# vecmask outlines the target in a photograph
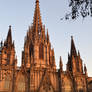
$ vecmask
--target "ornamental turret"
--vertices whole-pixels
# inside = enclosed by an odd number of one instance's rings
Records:
[[[2,45],[1,58],[2,60],[1,60],[1,63],[2,65],[11,65],[11,66],[15,64],[15,62],[18,62],[16,61],[17,59],[15,58],[15,45],[14,45],[14,41],[12,41],[12,34],[11,31],[12,31],[11,26],[9,26],[8,34],[6,39]],[[15,59],[16,59],[16,60]]]
[[[60,70],[62,73],[63,69],[63,65],[61,55],[60,57],[60,62],[59,60],[60,63],[59,64]]]
[[[88,75],[86,65],[84,63],[84,73],[87,77]]]
[[[68,60],[67,67],[67,71],[69,71],[73,73],[74,74],[80,73],[83,74],[83,67],[82,60],[80,56],[80,52],[78,50],[78,55],[77,53],[74,42],[73,37],[72,35],[71,37],[71,47],[70,54],[68,54]]]

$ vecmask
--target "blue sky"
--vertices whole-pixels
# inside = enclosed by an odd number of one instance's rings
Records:
[[[48,29],[52,46],[55,50],[55,55],[57,67],[58,67],[59,61],[59,56],[62,56],[62,58],[64,66],[64,71],[65,69],[68,58],[67,59],[69,50],[70,52],[70,47],[71,35],[75,36],[74,37],[75,44],[78,51],[79,49],[83,63],[86,63],[88,71],[89,76],[92,76],[92,38],[92,18],[88,17],[83,20],[80,16],[77,20],[73,21],[73,20],[64,21],[60,21],[60,18],[64,16],[67,11],[69,10],[68,5],[68,0],[40,0],[40,7],[42,19],[43,24],[45,24],[47,30],[48,27]],[[4,41],[7,35],[9,25],[12,25],[12,31],[13,39],[15,42],[15,44],[16,54],[18,58],[18,65],[20,65],[21,59],[21,51],[23,50],[24,42],[24,38],[26,35],[28,27],[33,21],[33,17],[35,5],[35,0],[1,0],[0,3],[0,41],[2,40]]]

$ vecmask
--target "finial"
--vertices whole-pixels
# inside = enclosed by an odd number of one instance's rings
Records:
[[[3,46],[3,42],[1,40],[1,48]]]
[[[40,0],[36,0],[36,3],[40,2],[38,1]]]
[[[71,51],[71,57],[73,54],[75,58],[77,55],[76,48],[74,43],[73,36],[71,36],[71,48],[70,53]]]
[[[87,71],[86,64],[84,64],[84,72],[87,76]]]
[[[60,55],[60,65],[62,65],[62,59]]]
[[[49,38],[48,29],[47,30],[47,42],[49,42]]]
[[[71,39],[73,39],[73,36],[71,36]]]
[[[63,67],[61,55],[60,57],[60,65],[59,65],[62,72],[62,65]]]
[[[80,56],[80,53],[78,49],[78,56]]]
[[[88,70],[86,68],[86,64],[84,64],[84,70]]]
[[[8,40],[12,41],[11,29],[11,25],[9,25],[9,29],[7,37],[7,41]],[[12,42],[11,41],[11,43],[12,43]]]
[[[9,29],[11,29],[11,25],[9,25]]]

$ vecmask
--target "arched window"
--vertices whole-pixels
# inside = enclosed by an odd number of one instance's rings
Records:
[[[32,54],[33,56],[34,52],[33,44],[31,42],[29,50],[30,52],[30,58]]]
[[[41,43],[39,47],[39,57],[40,59],[44,59],[44,47],[42,43]]]

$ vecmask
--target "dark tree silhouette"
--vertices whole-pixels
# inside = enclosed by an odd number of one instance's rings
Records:
[[[92,18],[92,0],[69,0],[69,7],[71,8],[71,12],[70,13],[65,15],[65,18],[66,20],[72,18],[70,19],[75,19],[79,17],[80,16],[82,16],[84,18],[88,16],[91,16]]]

